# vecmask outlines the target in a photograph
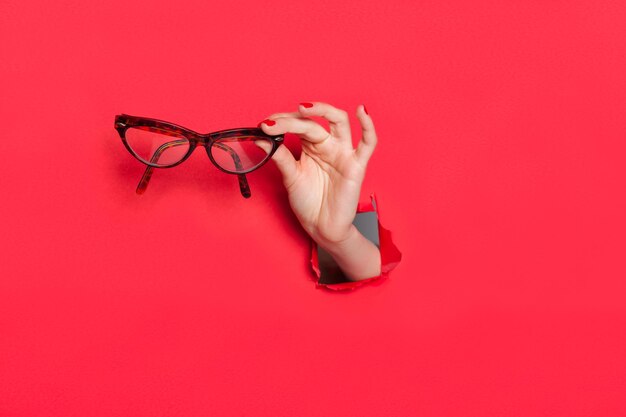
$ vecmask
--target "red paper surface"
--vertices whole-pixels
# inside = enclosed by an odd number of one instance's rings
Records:
[[[180,2],[3,0],[0,4],[0,113],[2,141],[0,227],[0,416],[621,416],[626,414],[626,289],[625,224],[626,4],[621,1],[500,1]],[[155,172],[145,195],[134,194],[144,167],[125,150],[112,125],[115,113],[137,114],[171,121],[201,132],[255,125],[274,112],[290,112],[306,101],[325,101],[349,112],[355,145],[361,134],[355,110],[364,103],[375,123],[380,142],[369,164],[361,199],[375,189],[385,222],[404,258],[389,280],[346,293],[316,290],[311,280],[310,241],[291,212],[279,173],[272,162],[248,177],[253,197],[242,199],[235,177],[219,172],[199,150],[179,167]],[[286,145],[298,153],[297,137],[288,134]]]

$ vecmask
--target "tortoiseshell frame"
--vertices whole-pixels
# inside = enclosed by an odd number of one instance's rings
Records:
[[[250,198],[251,192],[245,174],[254,171],[266,163],[284,141],[284,135],[268,135],[260,128],[239,128],[222,130],[205,134],[201,134],[181,126],[165,121],[149,118],[121,114],[115,116],[115,128],[118,132],[126,149],[141,162],[147,165],[146,169],[136,189],[137,194],[143,194],[151,177],[154,168],[170,168],[180,164],[188,158],[199,144],[204,147],[210,160],[217,168],[226,173],[237,175],[241,193],[246,198]],[[237,172],[233,172],[225,169],[216,163],[210,151],[211,146],[216,146],[230,154],[236,167],[242,167],[238,154],[225,144],[216,141],[222,139],[241,136],[251,136],[267,138],[272,144],[272,148],[264,160],[255,167]],[[157,132],[165,135],[185,138],[165,143],[158,148],[149,161],[145,161],[134,152],[127,142],[125,136],[126,130],[132,127]],[[157,162],[163,151],[172,146],[185,145],[189,142],[189,149],[182,159],[169,165],[158,165]]]

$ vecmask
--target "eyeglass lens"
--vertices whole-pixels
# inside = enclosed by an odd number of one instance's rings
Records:
[[[171,165],[182,160],[189,150],[190,144],[189,140],[182,136],[174,132],[165,132],[155,128],[147,127],[131,127],[125,131],[125,138],[128,145],[139,158],[145,162],[163,166]]]
[[[235,137],[220,139],[214,142],[210,149],[211,154],[216,163],[222,168],[228,171],[236,173],[250,170],[258,166],[266,160],[269,152],[272,148],[272,143],[270,139],[262,137],[248,136]]]

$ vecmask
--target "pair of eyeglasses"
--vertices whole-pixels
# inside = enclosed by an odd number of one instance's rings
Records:
[[[136,190],[137,194],[144,194],[154,168],[171,168],[185,161],[199,145],[204,147],[211,162],[221,171],[238,176],[241,194],[248,199],[251,195],[250,188],[245,174],[252,172],[266,163],[284,141],[284,135],[269,135],[263,132],[261,128],[239,128],[222,130],[205,134],[201,134],[181,126],[161,120],[120,114],[115,116],[115,128],[118,132],[124,145],[132,155],[147,166]]]

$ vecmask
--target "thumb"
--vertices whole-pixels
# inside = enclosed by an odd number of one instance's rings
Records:
[[[286,146],[280,145],[272,157],[282,175],[284,185],[288,188],[295,181],[297,174],[297,166],[295,158]],[[271,152],[272,145],[266,141],[254,141],[256,145],[267,153]]]

